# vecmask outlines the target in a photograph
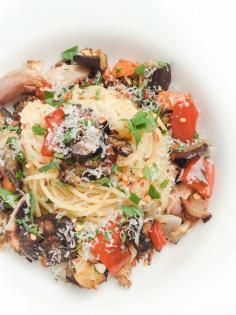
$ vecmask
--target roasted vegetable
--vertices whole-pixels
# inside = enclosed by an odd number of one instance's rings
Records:
[[[164,67],[160,68],[157,68],[153,73],[151,77],[151,80],[150,85],[153,89],[154,86],[157,90],[159,87],[163,90],[168,90],[171,80],[171,70],[169,65],[165,63]]]
[[[106,268],[103,272],[99,272],[96,267],[96,264],[95,264],[91,262],[87,261],[80,257],[79,257],[73,260],[72,260],[72,261],[69,268],[67,272],[67,280],[84,288],[89,289],[95,289],[96,287],[107,279],[107,276],[105,272]]]
[[[195,144],[186,146],[183,149],[179,150],[173,150],[170,156],[172,161],[176,163],[178,166],[182,167],[186,165],[187,161],[194,158],[198,156],[202,156],[206,157],[208,155],[208,151],[209,147],[207,143],[201,141]]]
[[[107,67],[107,57],[102,50],[98,49],[99,50],[95,50],[88,48],[87,48],[80,51],[80,54],[74,56],[73,60],[78,64],[93,71],[99,71],[104,72]]]
[[[160,222],[156,221],[155,221],[152,226],[149,232],[149,235],[151,240],[154,247],[157,251],[161,251],[163,247],[167,244],[167,241],[162,227]]]
[[[193,188],[197,190],[203,197],[210,197],[212,193],[213,189],[214,181],[214,166],[211,160],[207,159],[205,159],[202,157],[195,157],[195,158],[189,161],[185,167],[181,172],[178,178],[178,181],[183,182],[189,185]]]
[[[102,233],[98,234],[93,244],[92,250],[95,255],[97,255],[98,259],[105,265],[111,275],[116,275],[130,260],[131,256],[129,250],[126,248],[122,248],[122,243],[120,235],[120,231],[118,227],[115,223],[111,223],[106,226],[104,230],[104,234]],[[109,233],[110,239],[108,240],[105,233]]]
[[[185,213],[188,219],[189,218],[191,221],[191,218],[196,219],[206,219],[212,216],[211,215],[207,210],[208,206],[208,200],[202,198],[199,194],[196,193],[192,195],[187,199],[182,199],[182,201],[184,208]]]

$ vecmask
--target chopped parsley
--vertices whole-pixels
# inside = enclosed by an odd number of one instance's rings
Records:
[[[17,124],[16,126],[14,125],[8,125],[6,128],[7,130],[12,131],[16,131],[16,132],[20,130],[20,128]]]
[[[132,119],[128,120],[128,124],[129,130],[133,135],[135,139],[136,145],[137,147],[141,140],[141,131],[151,132],[157,127],[157,123],[155,118],[153,115],[153,111],[149,110],[151,111],[140,111],[135,114]]]
[[[129,218],[129,217],[136,216],[143,216],[144,214],[142,209],[136,206],[126,205],[122,205],[121,207],[121,211],[122,210],[124,215]]]
[[[145,65],[144,64],[140,64],[142,65],[138,65],[135,69],[135,73],[138,75],[140,75],[144,74],[145,70]]]
[[[59,162],[55,161],[52,162],[40,168],[39,169],[40,172],[47,172],[49,170],[54,169],[58,169],[59,167]]]
[[[149,196],[153,199],[160,199],[161,197],[160,193],[159,193],[153,185],[150,185],[149,190]]]
[[[145,179],[153,181],[157,180],[158,174],[158,168],[156,163],[154,161],[151,167],[145,166],[144,170],[143,171],[143,175]]]
[[[160,185],[161,190],[162,189],[166,188],[169,182],[169,179],[166,179],[162,181]]]
[[[2,188],[0,188],[0,197],[3,201],[4,205],[8,208],[14,208],[16,205],[18,200],[18,196],[15,194],[6,189]]]
[[[61,106],[65,101],[66,100],[61,99],[63,100],[55,100],[54,97],[54,92],[50,91],[44,91],[44,98],[46,102],[47,103],[51,106],[57,108]]]
[[[108,230],[104,232],[104,237],[107,241],[111,241],[112,237],[112,230]]]
[[[55,152],[54,155],[55,158],[59,159],[63,159],[64,158],[64,154],[63,153]]]
[[[170,65],[166,62],[161,61],[157,61],[158,65],[163,68],[163,67],[167,67]]]
[[[26,161],[25,162],[25,157],[23,152],[21,151],[16,155],[16,159],[20,164],[24,165]]]
[[[69,143],[72,139],[73,138],[72,135],[72,130],[70,129],[68,130],[67,130],[63,137],[63,141],[65,144]]]
[[[61,55],[62,59],[70,61],[73,61],[74,56],[77,54],[78,54],[79,50],[79,48],[77,44],[76,46],[74,46],[62,52]]]
[[[135,193],[131,193],[129,197],[129,200],[133,202],[134,204],[138,205],[140,201],[140,199]]]
[[[41,127],[38,125],[34,125],[33,127],[32,125],[32,130],[35,135],[45,135],[46,131],[46,129]]]
[[[112,165],[111,172],[117,174],[120,170],[120,168],[117,163],[115,163]]]
[[[107,177],[103,177],[97,180],[95,180],[95,182],[103,186],[105,186],[110,187],[112,182],[111,179],[112,178]]]
[[[116,67],[115,70],[117,74],[121,72],[122,72],[123,68],[121,67]]]
[[[10,137],[8,137],[6,143],[7,145],[8,143],[9,147],[13,149],[15,145],[17,140],[16,137],[12,136]]]
[[[41,233],[40,234],[39,228],[37,224],[29,224],[24,220],[26,219],[16,219],[16,223],[23,226],[27,232],[31,233],[39,237],[40,237]]]
[[[33,223],[33,214],[36,208],[36,200],[35,196],[31,190],[29,194],[30,196],[30,202],[31,206],[29,214],[31,222]]]
[[[98,77],[95,81],[94,83],[95,85],[99,85],[102,81],[103,80],[103,76],[102,76],[101,72],[99,72],[99,76]]]
[[[22,170],[18,170],[18,172],[17,170],[15,174],[16,178],[17,179],[22,179],[24,176],[24,172]]]
[[[199,136],[198,132],[195,131],[194,135],[194,139],[197,140],[199,139],[200,135]]]
[[[95,100],[100,100],[100,96],[101,98],[100,93],[101,93],[100,89],[97,89],[95,93]]]

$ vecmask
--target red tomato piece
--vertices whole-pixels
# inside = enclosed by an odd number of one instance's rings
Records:
[[[53,156],[53,152],[49,149],[49,144],[47,140],[47,137],[46,137],[43,144],[41,148],[41,155],[47,157],[51,157]]]
[[[127,248],[122,249],[122,243],[120,235],[120,231],[117,224],[113,223],[104,228],[104,233],[98,234],[93,244],[92,250],[94,253],[106,267],[111,275],[114,275],[118,272],[130,261],[131,255]],[[110,240],[107,240],[104,234],[107,232],[110,236]]]
[[[56,126],[54,125],[59,125],[64,119],[65,114],[62,108],[57,108],[56,110],[49,114],[50,115],[45,116],[45,120],[47,129],[52,129]]]
[[[157,251],[161,251],[164,246],[168,243],[163,230],[160,222],[156,221],[155,221],[152,226],[149,232],[149,235],[154,247]]]
[[[111,73],[113,77],[118,78],[126,76],[132,76],[135,74],[135,70],[137,66],[137,64],[133,62],[128,60],[120,59],[115,65],[112,70]]]
[[[184,100],[188,97],[191,97],[190,94],[183,93],[179,93],[167,91],[160,91],[158,95],[158,101],[164,110],[173,110],[176,103],[182,100]]]
[[[198,116],[198,112],[195,105],[194,104],[190,95],[189,96],[177,101],[177,102],[174,107],[171,120],[173,137],[181,140],[182,141],[189,141],[193,140],[196,129],[196,125]]]
[[[212,193],[214,184],[214,166],[211,160],[205,159],[201,157],[196,157],[189,162],[180,175],[179,180],[189,185],[195,189],[204,197],[210,197]]]

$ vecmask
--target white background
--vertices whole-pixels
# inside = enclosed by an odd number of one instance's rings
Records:
[[[154,259],[151,267],[145,268],[140,266],[133,271],[133,287],[129,290],[122,289],[112,280],[93,291],[81,290],[71,285],[55,282],[47,271],[34,264],[30,264],[12,252],[6,251],[0,253],[0,314],[88,314],[131,314],[140,312],[150,314],[231,315],[236,314],[235,282],[236,276],[236,189],[235,181],[236,169],[236,99],[235,95],[236,75],[236,1],[189,1],[178,0],[112,1],[95,0],[59,1],[8,1],[0,1],[0,75],[12,68],[20,66],[26,58],[42,58],[47,61],[55,59],[62,50],[76,44],[104,48],[113,58],[126,57],[139,60],[151,58],[163,59],[172,63],[176,85],[184,91],[191,91],[201,111],[200,128],[207,137],[213,140],[216,169],[216,186],[210,208],[214,216],[208,224],[198,226],[176,245],[170,246]]]

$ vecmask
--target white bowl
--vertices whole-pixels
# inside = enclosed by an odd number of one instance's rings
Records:
[[[216,2],[206,1],[134,1],[98,1],[34,2],[23,0],[9,1],[1,5],[1,43],[0,70],[1,74],[8,70],[19,67],[25,59],[42,59],[49,63],[56,60],[62,50],[75,44],[101,48],[107,52],[111,61],[123,57],[141,61],[152,58],[171,62],[173,69],[173,88],[192,93],[200,110],[199,131],[214,143],[214,160],[216,167],[216,178],[215,189],[210,206],[213,217],[207,224],[201,224],[196,227],[176,245],[170,245],[160,254],[156,254],[150,267],[139,266],[133,270],[133,287],[128,291],[120,287],[111,279],[94,291],[83,290],[69,284],[54,281],[48,273],[36,264],[29,264],[25,259],[10,251],[3,251],[0,256],[0,273],[1,313],[38,314],[49,312],[57,314],[81,313],[110,314],[133,313],[138,311],[161,314],[236,314],[233,281],[235,277],[236,239],[235,235],[236,213],[235,183],[236,167],[235,121],[236,111],[235,97],[233,93],[236,65],[235,21],[234,17],[235,5],[233,1]]]

